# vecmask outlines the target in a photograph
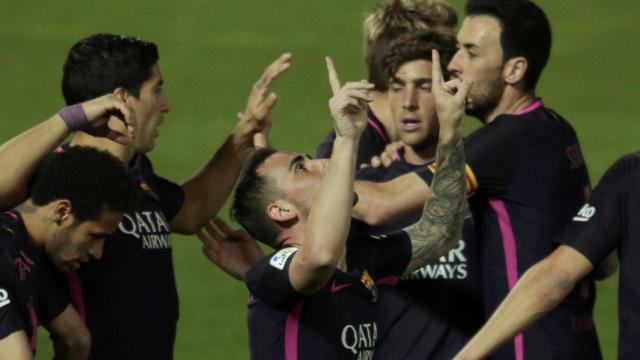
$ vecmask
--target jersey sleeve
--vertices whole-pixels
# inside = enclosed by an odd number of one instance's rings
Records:
[[[289,267],[294,257],[298,250],[296,247],[286,247],[268,256],[247,272],[245,279],[246,284],[253,297],[275,308],[286,310],[305,297],[294,289],[289,278]]]
[[[378,278],[389,276],[400,276],[406,269],[411,259],[411,244],[409,236],[405,231],[399,231],[384,235],[368,235],[370,239],[369,243],[373,252],[372,256],[374,260],[375,276]]]
[[[61,314],[67,307],[70,303],[69,297],[66,291],[62,286],[65,286],[55,276],[53,271],[57,271],[50,262],[43,259],[42,263],[43,267],[41,270],[39,280],[37,313],[39,321],[43,324],[48,324]]]
[[[467,182],[470,194],[479,191],[490,196],[503,194],[508,188],[511,183],[518,159],[518,152],[520,145],[517,141],[522,141],[522,126],[516,121],[501,121],[497,120],[484,126],[465,139],[464,145],[467,168]]]
[[[573,218],[571,224],[557,240],[558,243],[570,246],[584,255],[594,266],[598,264],[619,246],[623,232],[623,223],[628,217],[625,204],[628,200],[629,186],[634,186],[628,181],[632,177],[631,171],[637,171],[639,163],[632,167],[629,166],[630,158],[623,158],[611,167],[594,190],[588,203],[581,207]],[[636,157],[633,161],[638,162]]]
[[[15,332],[22,330],[27,330],[27,325],[21,315],[21,310],[19,301],[17,297],[17,291],[12,262],[8,254],[0,253],[0,340]]]

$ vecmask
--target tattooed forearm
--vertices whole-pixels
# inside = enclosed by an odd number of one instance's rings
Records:
[[[465,161],[462,139],[458,137],[447,142],[439,142],[437,150],[437,168],[431,186],[433,193],[425,202],[422,215],[420,221],[404,230],[409,234],[412,245],[412,259],[404,273],[409,273],[423,265],[444,255],[457,244],[461,237],[466,199]]]

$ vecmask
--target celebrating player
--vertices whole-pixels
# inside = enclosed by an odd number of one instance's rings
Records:
[[[400,281],[388,283],[395,286],[381,286],[378,310],[379,344],[376,350],[376,356],[382,359],[392,358],[403,359],[451,359],[481,325],[484,319],[482,307],[478,246],[473,238],[473,226],[468,212],[464,223],[463,237],[455,248],[436,262],[425,265]],[[399,159],[391,163],[389,167],[370,167],[357,171],[356,178],[360,180],[387,181],[407,173],[414,171],[429,185],[433,177],[433,163],[435,159],[439,125],[432,92],[432,50],[437,49],[446,64],[456,51],[456,42],[453,36],[433,31],[404,34],[392,42],[386,52],[383,63],[389,78],[388,100],[395,126],[404,145],[399,152]],[[397,231],[419,220],[421,214],[417,213],[390,224],[365,229],[370,233],[377,234]]]
[[[0,215],[0,313],[0,359],[30,359],[35,348],[37,320],[40,316],[39,305],[42,301],[40,287],[52,283],[47,278],[51,276],[44,264],[42,253],[46,253],[54,265],[61,270],[75,269],[92,257],[97,259],[101,258],[105,238],[115,231],[124,212],[132,210],[137,205],[138,189],[134,180],[119,161],[111,155],[91,148],[77,147],[67,152],[54,154],[43,162],[30,188],[30,197],[15,209]]]
[[[378,156],[390,142],[398,140],[387,98],[388,80],[383,63],[383,57],[391,41],[404,33],[434,29],[451,34],[457,22],[456,10],[445,2],[438,0],[387,0],[367,16],[363,25],[365,41],[365,59],[369,75],[367,80],[375,86],[370,92],[371,101],[367,110],[368,122],[359,144],[357,162],[358,168],[373,161],[374,165],[379,165],[380,160]],[[335,132],[332,130],[323,143],[319,145],[316,154],[318,158],[327,158],[331,155]],[[382,160],[387,164],[391,160],[382,156]]]
[[[548,59],[551,43],[551,31],[546,16],[533,2],[524,0],[470,0],[466,8],[467,15],[457,36],[459,49],[447,68],[454,77],[475,81],[467,98],[466,111],[486,124],[465,140],[465,151],[470,169],[473,195],[470,204],[481,249],[485,315],[490,315],[524,271],[554,250],[556,245],[550,239],[560,231],[589,194],[588,176],[575,133],[568,123],[552,111],[545,108],[535,93],[535,86]],[[510,344],[495,352],[496,359],[511,359],[523,356],[597,359],[601,357],[594,326],[574,327],[575,323],[592,324],[592,309],[595,296],[593,282],[587,279],[578,285],[570,298]],[[405,175],[385,184],[364,184],[355,188],[357,192],[376,193],[384,196],[361,196],[361,200],[353,214],[370,222],[406,215],[406,205],[418,206],[418,199],[428,196],[428,191],[417,176]]]
[[[234,216],[253,236],[277,250],[263,260],[246,274],[245,280],[253,296],[249,309],[250,348],[254,357],[269,358],[296,357],[300,354],[309,359],[351,359],[372,357],[377,336],[374,308],[377,298],[376,279],[382,276],[406,274],[446,253],[459,240],[466,194],[461,129],[464,99],[470,84],[459,80],[443,83],[436,52],[433,78],[437,112],[441,122],[436,173],[433,186],[434,196],[425,204],[422,217],[417,224],[397,233],[374,238],[349,233],[352,206],[354,201],[353,184],[357,146],[366,123],[366,103],[371,100],[367,93],[373,86],[365,81],[340,85],[331,60],[327,59],[331,87],[335,96],[329,101],[337,135],[331,160],[312,160],[305,155],[264,149],[257,151],[248,163],[236,189],[232,209]]]
[[[90,359],[139,358],[172,359],[178,311],[178,300],[172,263],[171,232],[193,234],[221,208],[237,177],[248,149],[252,146],[254,135],[268,127],[269,114],[277,99],[275,93],[268,93],[268,86],[279,74],[288,68],[291,55],[286,53],[270,65],[253,89],[246,110],[242,113],[235,129],[216,153],[194,176],[179,185],[156,175],[146,154],[154,148],[159,128],[171,107],[162,91],[163,79],[158,64],[158,52],[155,44],[126,36],[99,34],[81,40],[71,48],[64,66],[63,93],[67,104],[75,104],[98,94],[109,93],[131,107],[137,115],[136,139],[127,145],[116,144],[84,132],[75,135],[67,149],[79,145],[105,149],[127,164],[136,175],[143,194],[137,210],[125,214],[117,230],[105,245],[103,259],[92,262],[68,278],[72,297],[78,310],[86,315],[86,323],[91,332],[93,342]]]

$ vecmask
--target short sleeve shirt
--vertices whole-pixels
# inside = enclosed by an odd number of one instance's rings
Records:
[[[401,274],[408,264],[410,257],[410,242],[405,232],[348,242],[355,243],[367,242],[373,245],[367,248],[359,247],[347,251],[347,272],[336,271],[323,289],[312,295],[306,296],[295,291],[289,280],[289,266],[299,250],[294,247],[283,248],[265,258],[248,272],[245,281],[252,295],[249,305],[248,321],[251,356],[255,359],[303,358],[308,359],[369,359],[373,357],[378,332],[375,316],[377,297],[376,278]]]

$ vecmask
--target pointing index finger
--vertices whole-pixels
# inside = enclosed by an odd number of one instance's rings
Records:
[[[329,78],[330,85],[332,90],[332,92],[334,95],[340,91],[341,87],[340,81],[333,61],[328,55],[325,59],[325,60],[327,67]]]
[[[441,69],[439,53],[437,50],[433,49],[432,52],[432,81],[433,85],[432,86],[438,89],[442,89],[443,83],[443,78]]]

